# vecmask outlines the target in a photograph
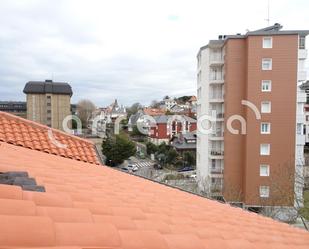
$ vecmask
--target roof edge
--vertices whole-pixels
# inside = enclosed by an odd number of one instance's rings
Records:
[[[94,146],[94,142],[72,135],[57,129],[49,127],[45,125],[20,117],[13,114],[1,111],[0,110],[0,114],[2,114],[14,119],[16,119],[22,122],[26,122],[31,125],[35,127],[43,128],[47,130],[51,130],[57,132],[75,139],[77,139],[84,142],[88,143]]]

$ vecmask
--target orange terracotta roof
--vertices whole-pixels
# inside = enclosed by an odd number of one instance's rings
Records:
[[[165,110],[158,108],[144,108],[143,111],[145,115],[155,116],[159,115],[163,115],[165,114]]]
[[[304,249],[309,247],[309,233],[282,223],[236,208],[156,183],[103,166],[97,166],[5,143],[0,142],[0,172],[15,171],[27,171],[30,177],[35,178],[38,184],[45,186],[46,192],[34,192],[24,191],[20,187],[0,184],[0,248],[81,248],[138,249],[260,249],[268,248],[293,249]]]
[[[197,101],[197,97],[195,96],[191,96],[191,98],[189,100],[190,102],[195,101]]]
[[[59,130],[53,129],[35,122],[24,119],[4,112],[0,112],[0,141],[6,142],[12,144],[35,150],[73,159],[90,163],[99,164],[98,157],[95,150],[94,144],[91,142],[63,132]],[[56,138],[56,142],[49,138],[52,137]],[[57,146],[58,141],[62,146]]]

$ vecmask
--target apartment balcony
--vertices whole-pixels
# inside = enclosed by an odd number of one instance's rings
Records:
[[[307,72],[305,71],[298,71],[298,81],[306,81],[307,79]]]
[[[302,124],[306,123],[306,115],[304,114],[297,113],[296,118],[296,122],[299,123],[304,123]]]
[[[211,58],[210,60],[210,64],[208,64],[212,67],[220,66],[224,65],[224,58],[220,56],[221,57],[217,56],[219,57]]]
[[[209,158],[212,159],[224,159],[224,151],[220,150],[210,150],[209,154]]]
[[[210,96],[209,97],[209,102],[212,103],[223,103],[224,101],[224,95],[212,95]]]
[[[306,135],[302,135],[298,134],[296,136],[296,144],[299,145],[305,145],[305,143]]]
[[[219,173],[219,175],[223,174],[223,168],[221,167],[214,167],[216,168],[211,168],[210,171],[211,174],[215,174],[218,175]]]
[[[306,92],[304,92],[298,91],[297,94],[297,102],[300,103],[306,103],[307,97],[307,96]]]
[[[220,72],[211,72],[210,75],[209,80],[209,84],[223,84],[224,82],[224,75],[222,71],[218,71]]]
[[[299,49],[298,52],[298,59],[303,60],[305,60],[307,57],[307,50],[305,49]]]
[[[218,110],[214,109],[209,111],[209,115],[216,118],[216,121],[224,121],[224,112],[223,114],[222,110]]]
[[[222,141],[224,138],[224,133],[222,132],[217,132],[215,133],[211,133],[209,136],[209,140],[216,141]]]
[[[217,113],[216,118],[217,121],[224,121],[224,113],[219,113],[221,112]]]

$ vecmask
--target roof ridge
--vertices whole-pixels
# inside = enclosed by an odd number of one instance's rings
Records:
[[[6,112],[0,111],[0,116],[1,114],[9,117],[10,118],[17,120],[21,122],[24,122],[32,126],[48,130],[56,131],[54,132],[60,133],[66,136],[68,136],[74,139],[77,139],[90,144],[94,145],[94,143],[93,142],[70,134],[60,130],[53,128],[47,126],[34,121],[29,120]]]

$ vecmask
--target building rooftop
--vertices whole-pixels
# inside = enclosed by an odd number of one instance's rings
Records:
[[[161,115],[157,116],[154,116],[154,118],[157,124],[158,123],[167,123],[171,117],[172,119],[173,117],[173,115]],[[191,123],[196,123],[196,120],[185,115],[177,115],[183,118],[185,118],[183,119]]]
[[[25,191],[19,186],[0,184],[0,248],[99,248],[120,249],[221,249],[260,248],[301,249],[308,248],[309,240],[309,233],[299,229],[247,211],[191,194],[106,167],[94,166],[90,164],[6,143],[0,141],[0,172],[27,172],[29,176],[35,179],[37,184],[44,187],[45,192]]]
[[[277,23],[273,24],[275,25],[270,26],[260,29],[252,31],[249,31],[245,34],[238,33],[234,35],[219,35],[219,39],[217,40],[210,40],[208,44],[200,48],[198,55],[200,51],[209,47],[214,48],[219,48],[223,46],[228,39],[241,39],[246,38],[249,36],[273,35],[297,35],[306,36],[309,34],[309,30],[280,30],[284,27],[281,24]]]
[[[161,108],[155,108],[147,107],[149,108],[144,108],[143,111],[145,115],[155,116],[159,115],[163,115],[165,114],[165,110]]]
[[[51,80],[46,80],[44,81],[29,81],[25,86],[23,92],[27,94],[44,94],[48,93],[53,94],[61,94],[68,95],[72,96],[73,94],[71,86],[67,83],[61,82],[54,82]]]
[[[43,152],[86,162],[97,164],[100,164],[93,143],[89,141],[63,132],[29,120],[27,120],[5,112],[0,112],[0,141],[23,147]],[[61,143],[62,146],[58,147],[57,145],[57,141]],[[56,143],[52,138],[53,136],[56,140]]]

